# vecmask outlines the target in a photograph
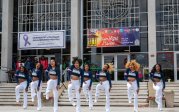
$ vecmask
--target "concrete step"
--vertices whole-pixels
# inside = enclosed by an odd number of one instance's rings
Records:
[[[14,99],[0,99],[0,102],[16,102],[16,101],[15,97]],[[28,102],[31,102],[31,98],[28,98]],[[20,100],[21,101],[23,101],[22,97]]]
[[[126,107],[131,105],[132,107],[132,104],[128,104],[127,93],[127,89],[126,82],[124,82],[117,84],[113,84],[113,87],[110,94],[111,105],[114,106],[126,106]],[[0,86],[0,105],[17,105],[17,103],[15,101],[15,88],[16,84],[5,84],[1,83]],[[147,100],[148,96],[147,83],[141,83],[140,87],[139,100],[139,105],[146,106],[148,106],[148,104]],[[70,102],[68,100],[67,90],[65,90],[63,94],[64,95],[59,98],[59,105],[67,106],[71,106]],[[101,95],[100,96],[97,104],[94,105],[98,106],[104,106],[105,104],[105,98],[104,91],[101,91]],[[88,103],[87,103],[83,93],[82,91],[81,98],[81,102],[82,106],[88,106]],[[28,103],[29,105],[33,105],[33,102],[32,104],[30,94],[30,90],[29,88],[28,97]],[[98,83],[93,83],[93,100],[94,98],[95,88]],[[42,92],[44,93],[46,88],[46,84],[43,84],[43,87]],[[21,92],[21,102],[23,99],[23,93]]]
[[[128,99],[112,99],[111,103],[112,102],[127,102],[128,104]],[[59,99],[59,102],[69,102],[69,100],[67,99]],[[142,102],[143,102],[147,103],[147,99],[140,99],[137,101]],[[98,99],[98,102],[105,102],[107,100],[105,99]],[[81,99],[80,98],[81,102],[86,102],[86,99]],[[74,100],[76,100],[75,98]],[[93,99],[94,101],[94,98]]]
[[[15,95],[15,90],[11,89],[13,90],[0,90],[0,93],[14,93]],[[42,89],[42,92],[45,92],[45,89]],[[28,90],[28,93],[30,93],[30,90]],[[19,92],[22,93],[22,92],[23,91]]]
[[[129,106],[133,107],[133,104],[126,103],[120,102],[110,102],[111,107],[112,106],[125,107],[129,107]],[[69,102],[70,103],[66,102],[59,102],[59,105],[62,106],[71,106],[73,105]],[[105,104],[105,102],[100,103],[98,102],[93,105],[95,106],[104,106]],[[139,103],[139,107],[142,106],[146,106],[147,108],[148,104],[149,103]],[[81,103],[82,106],[88,106],[88,103]]]
[[[12,102],[0,102],[0,105],[3,106],[17,106],[18,104],[14,101]],[[32,102],[28,102],[28,105],[33,105],[33,103]],[[22,104],[22,103],[21,102],[21,104]]]
[[[127,96],[127,92],[121,93],[116,93],[118,92],[114,93],[116,92],[112,92],[111,91],[110,96]],[[148,93],[146,92],[141,93],[140,91],[139,96],[141,95],[142,96],[148,96]],[[104,92],[100,92],[100,95],[105,96]],[[68,95],[68,93],[64,93],[61,95],[66,96]],[[84,93],[81,93],[81,96],[84,96]],[[94,93],[93,94],[94,96]]]
[[[110,96],[110,99],[127,99],[129,97],[125,96]],[[147,99],[149,97],[147,96],[138,96],[138,99]],[[107,97],[104,95],[100,95],[99,99],[102,98],[100,99],[105,99]],[[68,96],[61,96],[61,99],[68,99]],[[83,96],[81,96],[81,98],[86,98]]]
[[[179,103],[174,103],[174,107],[179,107]]]

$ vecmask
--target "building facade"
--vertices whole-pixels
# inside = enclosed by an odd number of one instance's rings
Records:
[[[148,73],[156,63],[160,63],[166,75],[166,79],[170,79],[173,81],[179,80],[179,33],[179,0],[12,0],[0,0],[0,9],[1,53],[1,66],[3,67],[12,68],[12,63],[18,59],[22,59],[30,56],[39,58],[43,55],[49,59],[53,57],[60,56],[60,62],[66,67],[65,65],[69,65],[72,57],[77,56],[83,59],[85,63],[91,63],[94,71],[101,68],[104,63],[112,63],[114,67],[114,71],[112,75],[112,80],[117,81],[123,80],[123,74],[125,70],[125,62],[129,60],[134,59],[141,64],[141,71],[144,76],[143,79],[148,79]],[[140,34],[140,44],[137,46],[132,46],[128,45],[124,46],[102,47],[88,47],[88,29],[102,29],[104,28],[139,28]],[[29,32],[52,31],[56,31],[60,30],[66,30],[66,49],[54,49],[32,50],[18,50],[17,47],[18,42],[17,40],[19,32]],[[7,81],[7,75],[1,70],[1,81]]]

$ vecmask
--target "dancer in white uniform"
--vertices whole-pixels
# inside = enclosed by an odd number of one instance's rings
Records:
[[[32,77],[31,75],[32,79],[31,77],[32,80],[31,85],[31,94],[32,102],[34,102],[35,97],[37,94],[37,101],[38,105],[37,106],[37,110],[40,111],[42,107],[41,101],[41,97],[42,85],[42,70],[40,70],[41,64],[39,63],[36,64],[36,70],[35,68],[32,72]]]
[[[69,78],[70,82],[69,80],[68,90],[68,94],[69,100],[72,104],[74,106],[76,105],[76,112],[81,112],[80,95],[83,84],[83,76],[84,72],[83,71],[80,67],[82,64],[82,60],[80,59],[77,58],[79,57],[74,57],[72,62],[73,64],[68,70],[69,74]],[[73,94],[72,90],[75,90],[77,103],[78,104],[75,104],[73,96]]]
[[[162,102],[163,92],[165,88],[165,77],[163,71],[162,73],[161,65],[160,64],[156,64],[156,66],[155,64],[150,74],[151,79],[153,82],[153,87],[155,91],[156,89],[155,100],[158,105],[158,110],[162,111]]]
[[[92,73],[89,69],[90,69],[90,68],[89,64],[85,64],[84,69],[84,78],[83,87],[83,91],[85,95],[87,103],[88,101],[89,103],[89,109],[92,110],[93,108],[92,93],[92,76],[93,78]]]
[[[125,76],[126,81],[127,79],[127,87],[128,97],[129,103],[132,103],[132,97],[134,94],[134,112],[138,112],[138,100],[139,86],[139,82],[138,71],[140,67],[140,65],[134,60],[131,61],[126,64],[127,71],[126,69]]]
[[[99,83],[100,82],[96,87],[95,102],[96,103],[99,97],[100,91],[100,90],[104,90],[105,91],[106,99],[106,105],[105,109],[106,107],[106,112],[110,112],[110,93],[112,86],[110,75],[108,71],[109,67],[108,63],[107,65],[106,63],[103,67],[103,70],[96,74],[98,79],[99,79]]]
[[[23,108],[26,109],[27,107],[27,95],[29,84],[29,76],[27,72],[27,71],[24,66],[21,66],[19,72],[18,70],[15,74],[17,82],[18,85],[17,85],[15,89],[16,97],[16,102],[19,103],[20,97],[20,91],[23,91],[24,100],[23,103]]]
[[[59,68],[56,63],[55,59],[51,59],[51,63],[48,67],[46,71],[46,76],[50,77],[49,78],[48,83],[47,81],[46,96],[47,101],[49,98],[49,94],[51,91],[52,90],[53,90],[54,104],[54,112],[58,112],[58,101],[59,97],[58,92],[60,81],[60,72]]]

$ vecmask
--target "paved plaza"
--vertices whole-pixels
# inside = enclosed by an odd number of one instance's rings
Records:
[[[10,106],[1,106],[0,108],[0,112],[36,112],[40,112],[38,111],[36,111],[36,108],[34,107],[27,107],[29,108],[25,110],[18,106],[17,107],[13,106],[14,107]],[[131,107],[111,107],[111,112],[133,112],[133,108]],[[104,107],[95,107],[93,111],[89,111],[87,107],[82,107],[82,111],[80,112],[105,112],[105,111]],[[59,107],[59,112],[75,112],[75,108],[73,107]],[[155,108],[148,108],[142,107],[144,108],[139,108],[139,112],[160,112]],[[166,108],[161,112],[179,112],[179,108]],[[41,112],[53,112],[53,108],[51,107],[43,107],[42,111],[40,111]]]

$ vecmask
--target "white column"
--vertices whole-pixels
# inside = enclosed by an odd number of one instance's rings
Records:
[[[74,57],[79,56],[77,57],[82,58],[81,51],[82,53],[81,42],[82,44],[81,38],[81,34],[80,36],[81,32],[81,0],[71,0],[71,60],[73,56]]]
[[[12,34],[13,30],[13,0],[2,0],[2,35],[1,52],[1,66],[10,69],[12,68],[12,48],[13,42],[12,44],[13,38]],[[7,71],[1,71],[0,77],[0,81],[2,82],[6,82],[8,79],[8,77],[6,73],[5,72]]]
[[[155,51],[157,51],[156,38],[156,6],[155,1],[157,0],[148,0],[148,48],[149,52],[148,50],[149,54],[149,70],[153,69],[152,68],[156,63],[157,62],[156,57],[157,52]]]

